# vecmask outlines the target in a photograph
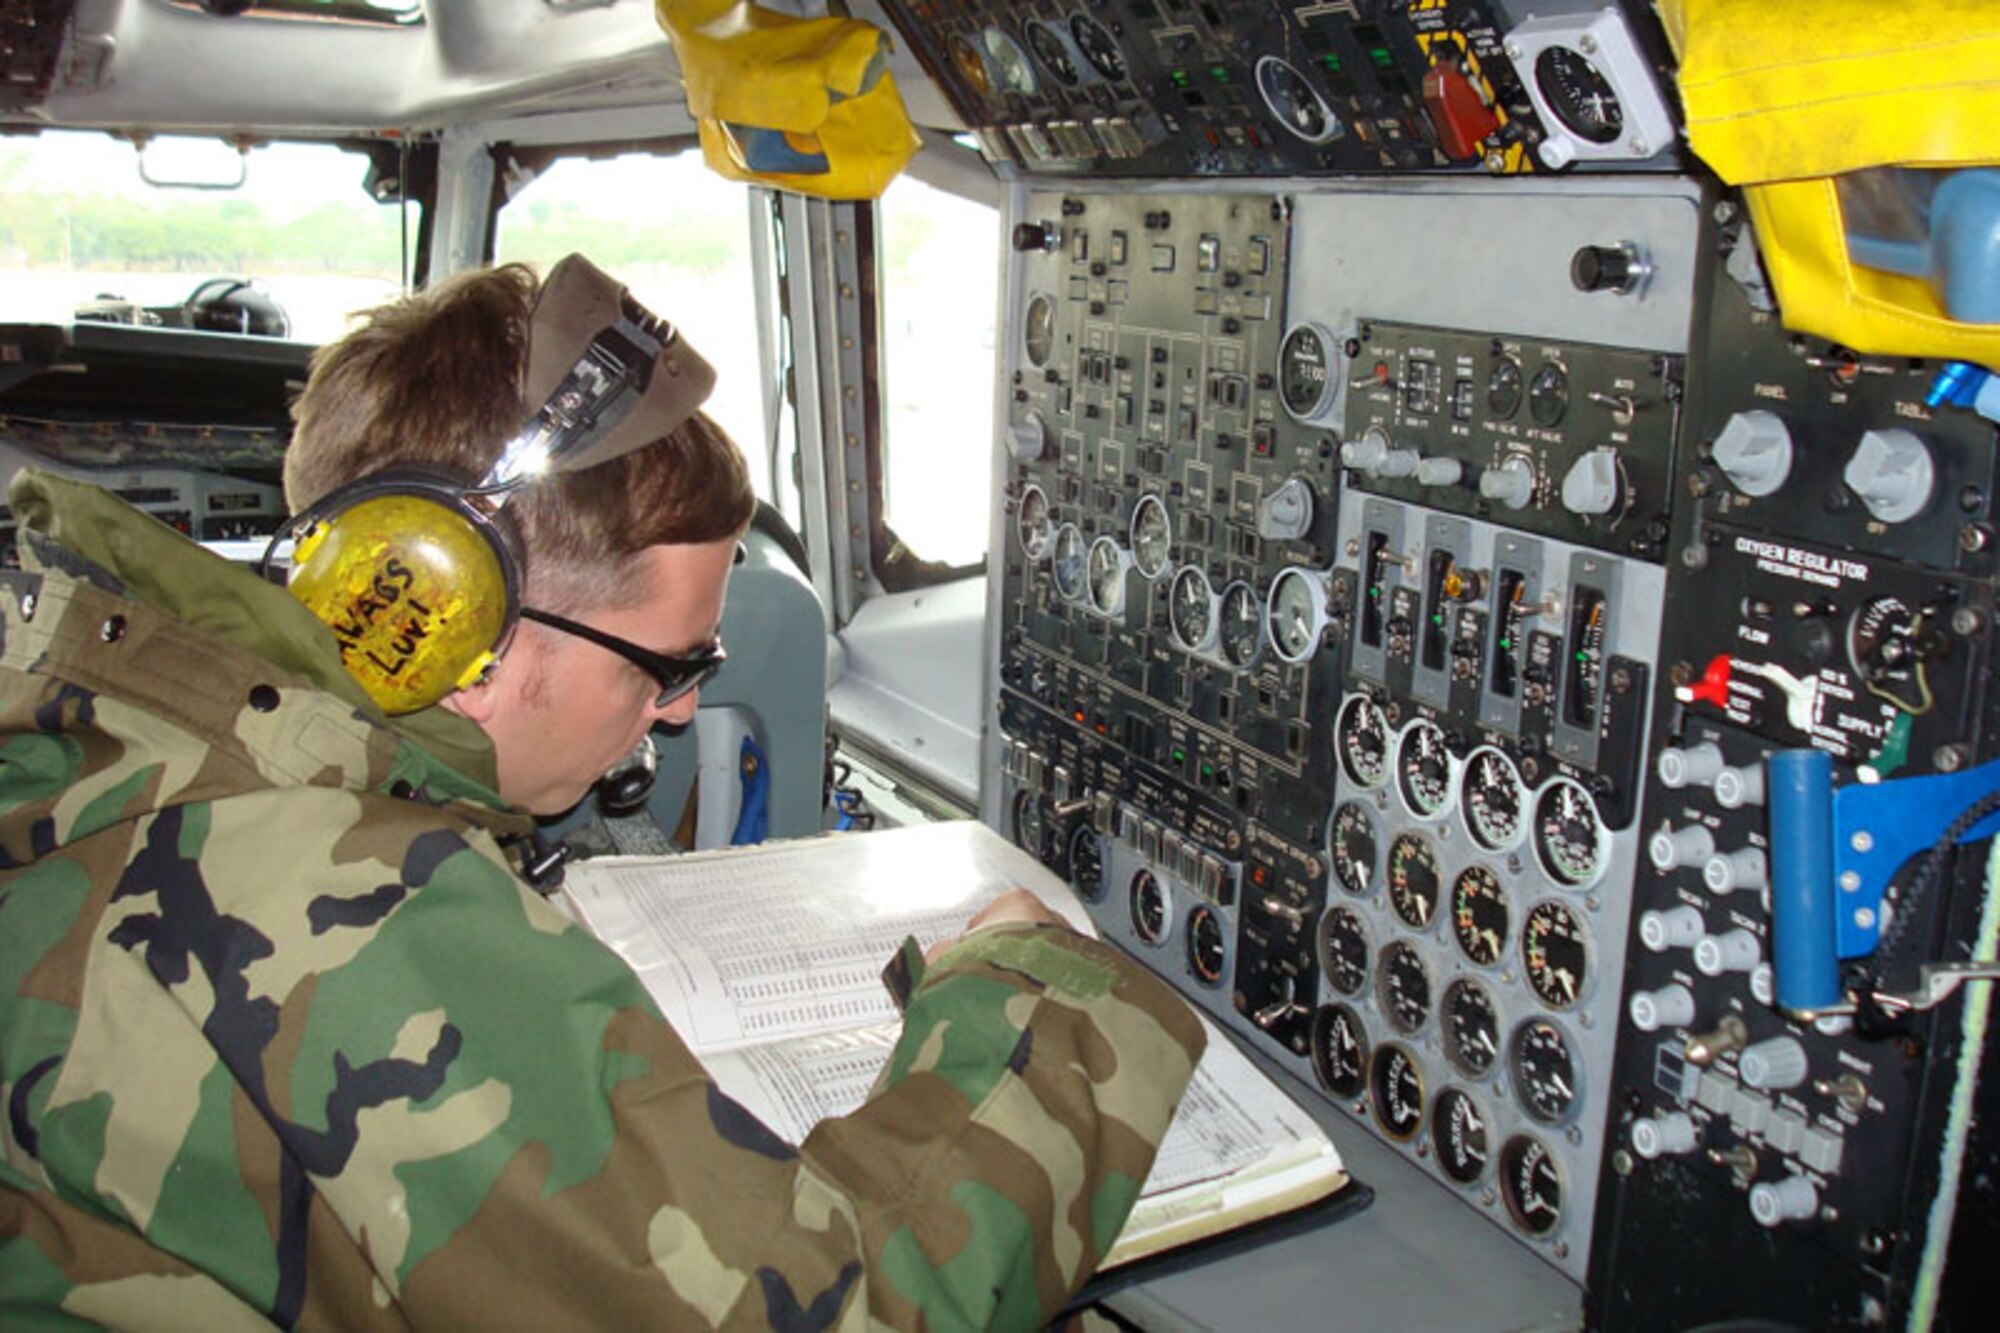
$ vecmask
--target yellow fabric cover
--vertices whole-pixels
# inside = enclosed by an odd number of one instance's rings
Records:
[[[1691,148],[1726,181],[1742,186],[1786,326],[1825,337],[1861,352],[2000,362],[2000,326],[1951,321],[1927,282],[1853,264],[1848,255],[1833,175],[1874,166],[1947,167],[2000,163],[2000,4],[1992,0],[1819,0],[1807,5],[1768,0],[1659,0],[1658,8],[1681,61],[1680,86]]]
[[[675,46],[691,112],[696,116],[706,164],[725,177],[836,199],[877,198],[920,146],[886,62],[886,36],[872,24],[848,18],[799,19],[740,0],[656,0],[656,16]],[[824,158],[819,169],[788,171],[758,170],[745,144],[746,132],[763,132],[800,158]]]

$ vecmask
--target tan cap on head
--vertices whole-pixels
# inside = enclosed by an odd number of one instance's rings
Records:
[[[560,260],[544,281],[530,317],[528,364],[522,395],[533,411],[549,403],[595,341],[608,332],[621,347],[658,348],[650,367],[641,366],[637,397],[628,394],[569,450],[559,451],[549,460],[552,471],[577,471],[653,443],[690,418],[708,397],[717,378],[711,365],[681,337],[676,327],[652,314],[630,296],[627,288],[577,253]]]

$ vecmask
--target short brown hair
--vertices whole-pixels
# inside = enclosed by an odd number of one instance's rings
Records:
[[[533,271],[517,263],[456,274],[421,293],[362,312],[358,326],[315,354],[307,384],[293,407],[294,433],[283,467],[286,500],[296,514],[346,483],[392,468],[430,467],[472,483],[482,478],[527,416],[521,396],[530,317],[539,284]],[[756,500],[741,451],[713,421],[700,412],[654,443],[586,470],[547,478],[523,487],[505,505],[524,538],[530,599],[555,611],[623,606],[637,591],[634,581],[622,577],[626,563],[652,545],[705,543],[739,536],[752,518]]]

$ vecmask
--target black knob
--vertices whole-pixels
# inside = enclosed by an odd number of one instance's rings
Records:
[[[1054,251],[1060,244],[1059,229],[1053,224],[1045,222],[1023,222],[1015,225],[1012,232],[1012,246],[1016,251],[1025,252],[1039,250]]]
[[[1632,291],[1642,273],[1636,253],[1629,245],[1615,246],[1583,246],[1574,253],[1571,265],[1571,281],[1577,289],[1584,292],[1610,291],[1621,293]]]

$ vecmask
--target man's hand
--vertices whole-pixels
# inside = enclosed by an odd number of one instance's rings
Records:
[[[968,934],[985,926],[1012,923],[1067,926],[1067,922],[1027,889],[1016,887],[1006,891],[989,903],[970,919],[964,932],[959,936],[943,939],[925,951],[926,962],[934,962],[938,955]]]

